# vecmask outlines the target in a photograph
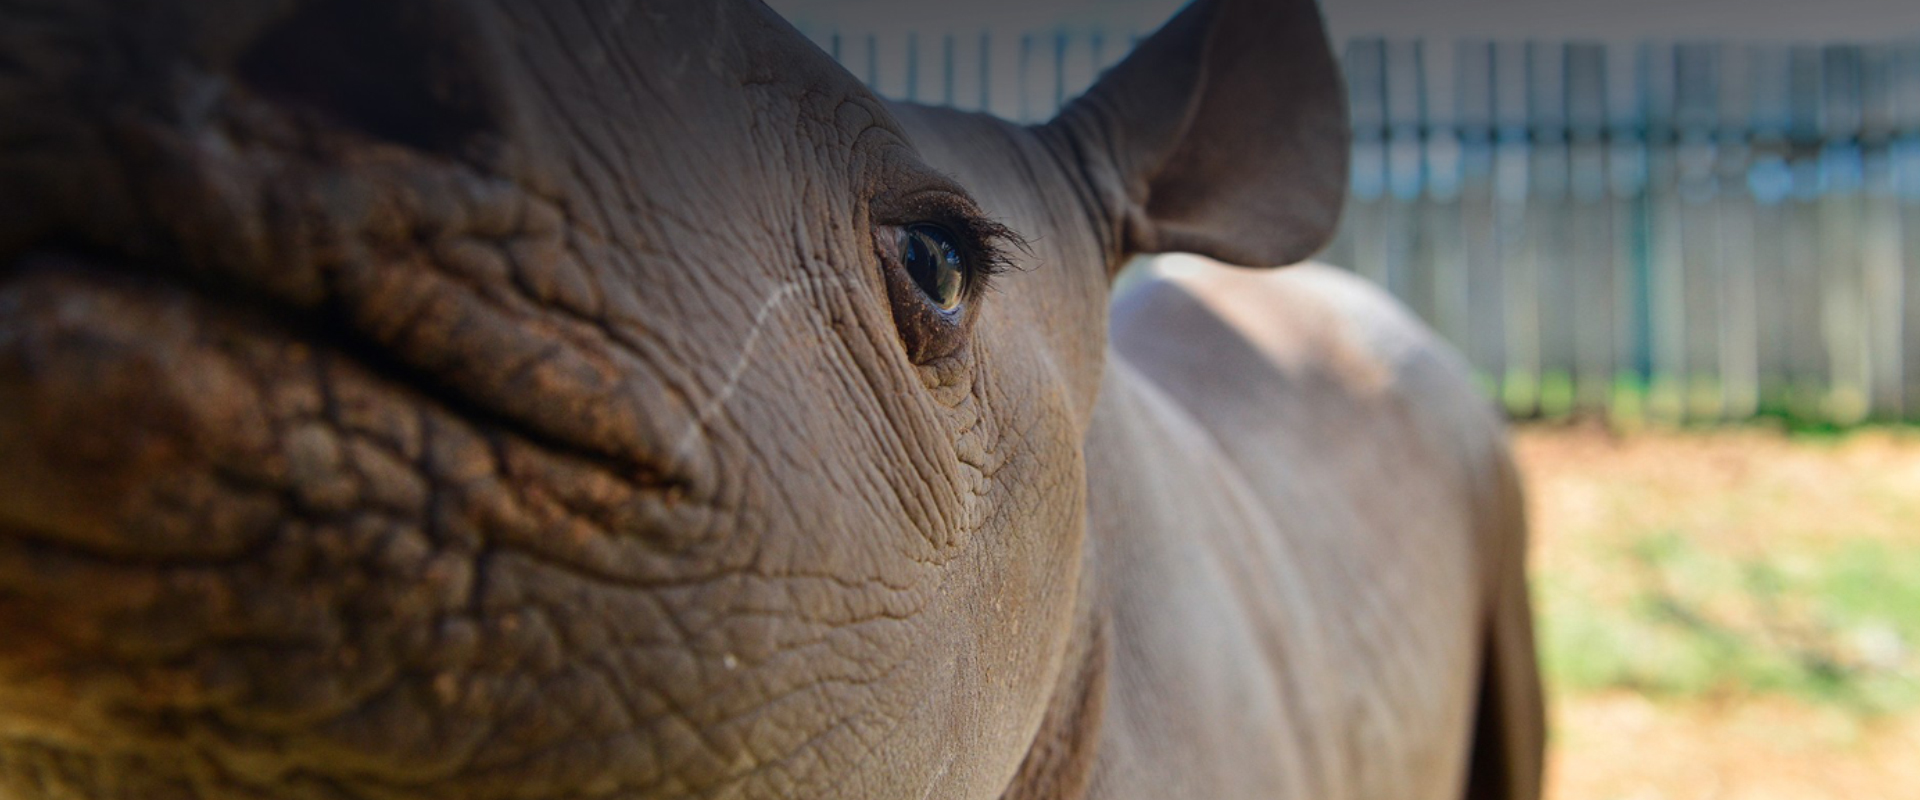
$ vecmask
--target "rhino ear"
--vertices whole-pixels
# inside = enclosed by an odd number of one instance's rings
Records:
[[[1139,46],[1045,128],[1046,135],[1061,137],[1077,157],[1112,229],[1121,254],[1176,251],[1192,252],[1243,265],[1278,265],[1302,261],[1322,247],[1334,232],[1346,189],[1350,135],[1342,82],[1314,0],[1197,0]]]

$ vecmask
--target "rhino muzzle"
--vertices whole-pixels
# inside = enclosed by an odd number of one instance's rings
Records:
[[[685,415],[658,414],[659,380],[607,333],[607,319],[632,310],[622,297],[587,292],[563,212],[515,160],[516,122],[502,106],[496,72],[506,61],[472,7],[460,3],[173,3],[166,9],[72,2],[13,23],[0,11],[0,45],[20,60],[0,66],[0,205],[0,226],[0,797],[475,797],[657,787],[669,778],[660,744],[674,713],[644,686],[685,651],[652,587],[683,570],[733,521],[700,452],[677,452]],[[608,686],[601,654],[617,639],[635,687]],[[591,593],[620,629],[554,610]]]
[[[673,484],[464,402],[307,317],[104,259],[41,250],[15,260],[0,279],[0,631],[0,797],[486,797],[614,782],[643,796],[669,781],[668,766],[725,775],[738,764],[661,753],[687,729],[667,691],[703,695],[701,679],[686,676],[688,626],[669,594],[686,590],[683,574],[732,538],[688,538],[740,524],[735,514]]]

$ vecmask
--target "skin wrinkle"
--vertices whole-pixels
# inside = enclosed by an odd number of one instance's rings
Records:
[[[1106,209],[1095,204],[1086,202],[1090,196],[1084,193],[1082,179],[1078,179],[1075,172],[1066,168],[1050,145],[1052,139],[1044,135],[1045,126],[1021,128],[994,126],[994,131],[1003,141],[1006,149],[1017,155],[1015,163],[1026,180],[1035,186],[1046,186],[1065,182],[1076,198],[1090,230],[1099,244],[1097,250],[1103,257],[1102,262],[1110,262],[1118,257],[1119,249],[1111,246],[1110,237],[1106,235],[1106,225],[1101,223],[1108,218]],[[1030,151],[1016,136],[1016,132],[1029,136],[1040,145],[1037,149],[1052,159],[1053,171],[1044,175],[1033,161]],[[1054,225],[1050,229],[1062,231],[1075,230],[1075,225]],[[1049,211],[1054,210],[1049,203]]]
[[[519,375],[527,375],[547,364],[551,359],[568,351],[567,343],[556,341],[548,344],[545,350],[527,355],[522,362],[508,370],[509,376],[502,380],[509,385],[519,380]],[[644,357],[644,351],[626,345],[626,354],[634,357],[638,360],[652,362]],[[624,346],[619,337],[607,336],[605,343],[617,346]],[[531,288],[522,286],[529,299],[533,297]],[[684,391],[670,388],[668,392],[684,395]],[[592,326],[604,333],[605,329],[603,325]],[[663,382],[662,387],[671,387],[671,384]]]
[[[490,296],[486,293],[474,293],[476,294],[470,295],[476,299],[485,300]],[[502,311],[508,311],[509,309],[503,306],[497,306],[497,308]]]
[[[849,716],[789,750],[787,755],[774,759],[762,759],[760,763],[747,770],[725,778],[722,782],[740,782],[783,767],[797,757],[813,755],[816,742],[838,733],[845,727],[852,725],[855,717]],[[714,724],[724,726],[749,715],[762,716],[771,714],[774,708],[787,699],[831,685],[857,686],[880,682],[893,672],[905,667],[903,662],[877,678],[866,681],[822,679],[795,687],[759,705],[750,712],[744,712],[740,717],[717,720]],[[683,719],[693,719],[680,711]]]
[[[1136,188],[1109,172],[1130,157],[1114,134],[1125,127],[1117,122],[1118,113],[1108,96],[1088,93],[1075,100],[1076,104],[1086,109],[1084,114],[1071,119],[1058,121],[1059,126],[1074,127],[1073,134],[1064,136],[1078,160],[1078,169],[1066,169],[1067,174],[1080,176],[1088,195],[1098,200],[1101,216],[1093,219],[1096,235],[1114,249],[1108,252],[1116,254],[1135,248],[1144,249],[1141,241],[1149,232],[1139,229],[1140,218],[1128,207]],[[1103,181],[1118,181],[1118,197],[1114,192],[1101,190],[1099,183]],[[1110,257],[1109,263],[1122,263],[1119,259]],[[1049,124],[1048,130],[1058,129],[1055,124]],[[1144,181],[1144,177],[1136,177],[1134,181]]]
[[[837,788],[846,780],[859,773],[858,767],[875,757],[877,751],[869,746],[868,755],[855,769],[842,771],[842,778],[829,788]],[[888,735],[910,716],[912,711],[916,710],[922,705],[931,700],[931,695],[922,695],[920,700],[905,714],[898,716],[893,724],[888,730]],[[940,585],[935,588],[935,595],[942,594],[941,590],[944,586],[946,578],[950,576],[951,572],[943,571]],[[911,662],[901,661],[889,670],[889,674],[896,670],[905,666]]]
[[[712,418],[732,396],[751,360],[755,347],[778,306],[799,291],[813,287],[820,280],[810,275],[793,279],[777,287],[759,304],[731,366],[725,372],[726,377],[720,388],[702,403],[679,437],[671,452],[676,460],[687,459],[689,450]]]
[[[1115,229],[1115,223],[1123,218],[1118,210],[1109,206],[1105,197],[1092,185],[1091,170],[1095,167],[1084,151],[1088,145],[1076,137],[1051,135],[1046,125],[1032,129],[1043,149],[1053,160],[1056,175],[1064,179],[1076,198],[1087,229],[1093,233],[1099,251],[1107,264],[1124,264],[1122,237]],[[1083,96],[1078,102],[1096,106],[1101,99]]]
[[[551,712],[552,706],[543,700],[560,680],[571,676],[567,673],[558,672],[541,676],[530,690],[521,693],[521,704],[506,708],[497,723],[491,726],[486,736],[475,743],[475,760],[503,748],[515,755],[504,760],[495,755],[485,762],[484,769],[496,772],[539,765],[553,769],[556,760],[564,757],[564,752],[585,742],[599,740],[589,736],[574,734],[549,739],[533,747],[500,744],[502,738],[514,735],[515,723],[532,716],[536,721]],[[671,721],[684,722],[682,717],[670,715]],[[516,796],[528,796],[524,790]],[[567,695],[555,694],[559,698]]]
[[[553,108],[549,118],[564,124],[573,141],[585,149],[584,156],[595,162],[599,168],[595,175],[620,175],[615,163],[601,148],[599,141],[589,133],[585,123],[586,115],[575,116],[565,108]],[[575,49],[561,51],[561,60],[575,67],[571,80],[558,81],[541,69],[530,70],[531,75],[549,98],[576,97],[580,96],[566,91],[569,86],[591,85],[590,75],[603,72],[579,61],[582,51]],[[600,183],[589,178],[578,159],[569,159],[569,166],[577,186],[589,189],[601,203],[586,204],[589,211],[597,216],[600,230],[611,233],[613,229]],[[563,32],[571,28],[556,18],[560,3],[536,3],[531,5],[550,35],[557,40],[569,38]],[[646,216],[639,213],[645,206],[614,181],[614,193],[633,218],[642,219]],[[617,115],[604,105],[598,105],[592,119],[613,119]],[[576,28],[593,34],[595,26],[588,24]],[[523,52],[523,60],[531,61],[538,60]],[[589,95],[589,103],[599,98]]]
[[[695,719],[667,692],[653,692],[654,696],[660,698],[667,706],[667,718],[674,722],[679,723],[692,734],[695,740],[708,750],[709,754],[718,757],[724,757],[727,749],[716,744],[706,731],[706,726],[696,723]],[[595,670],[598,665],[589,660],[585,662],[585,669]],[[608,681],[610,686],[618,684],[611,682],[611,678],[603,673],[601,678]],[[615,793],[611,790],[597,794],[603,795]],[[714,727],[725,726],[724,721]],[[566,745],[558,742],[555,747]],[[634,718],[645,718],[636,714]],[[620,785],[616,781],[615,788]]]
[[[594,60],[605,59],[610,53],[615,60],[625,51],[606,40],[613,31],[620,29],[628,16],[626,6],[614,6],[609,24],[587,26],[598,44],[593,50]],[[631,77],[644,72],[635,65],[628,61],[609,70],[619,79],[624,90],[630,93],[639,91]],[[620,194],[629,214],[635,219],[644,219],[645,215],[640,212],[645,206],[629,193],[625,184],[619,184]],[[612,146],[621,151],[624,163],[635,163],[639,160],[627,149],[630,137],[612,136]],[[542,4],[541,9],[550,16],[553,12],[552,5]],[[609,110],[602,106],[603,114]]]
[[[839,796],[835,792],[849,781],[857,779],[864,774],[864,767],[879,756],[880,750],[867,740],[860,740],[866,751],[861,758],[847,768],[838,771],[839,777],[814,796],[827,797]],[[903,713],[893,717],[892,721],[876,740],[884,741],[891,738],[896,731],[923,706],[932,701],[934,695],[924,694]]]
[[[919,796],[920,800],[928,800],[950,769],[955,757],[953,754],[949,753],[941,759],[940,765]]]
[[[926,478],[924,466],[917,474],[924,482],[923,487],[929,491],[918,492],[908,491],[897,483],[890,483],[880,487],[895,501],[896,507],[909,511],[911,523],[922,531],[936,530],[940,521],[938,515],[929,510],[925,499],[938,484]],[[887,452],[906,453],[920,456],[916,461],[916,466],[929,462],[938,463],[939,459],[929,459],[922,452],[912,449],[920,437],[903,441],[895,437],[899,435],[898,424],[872,427],[856,426],[855,431],[862,435],[878,435],[886,438],[876,443]],[[875,374],[876,367],[858,359],[853,359],[856,372],[863,380],[842,384],[862,386],[868,389],[869,396],[877,400],[888,395],[883,388],[888,382],[884,376]]]
[[[937,431],[915,430],[915,435],[903,441],[889,440],[881,444],[893,452],[906,452],[911,456],[923,491],[909,491],[897,483],[886,487],[903,506],[912,510],[914,522],[924,533],[948,527],[937,502],[930,504],[925,498],[938,497],[938,489],[946,482],[935,479],[939,464],[950,463],[944,454],[926,452],[944,439]],[[983,356],[976,342],[965,354],[957,357],[963,359],[964,369],[974,374],[979,374],[979,359]],[[871,367],[856,363],[866,378],[864,383],[878,397],[886,381],[874,374]],[[986,298],[982,298],[964,313],[976,316],[991,313]],[[883,426],[885,436],[898,436],[901,424]],[[891,131],[882,131],[890,138],[899,135]],[[942,549],[937,542],[929,538],[937,550]],[[881,129],[863,129],[862,139],[868,131]],[[910,417],[906,425],[914,424]]]
[[[985,430],[992,425],[987,421],[992,419],[989,388],[984,371],[977,371],[971,384],[973,404],[976,412],[973,419],[961,436],[979,432],[982,463],[976,465],[962,457],[960,462],[978,472],[978,482],[973,489],[970,510],[978,509],[982,499],[991,496],[997,483],[999,467],[1008,461],[1002,458],[992,469],[987,466],[992,461],[1003,441],[996,431]],[[977,531],[984,527],[977,510],[970,521],[969,529]]]
[[[599,271],[580,267],[581,263],[593,260],[583,257],[588,243],[581,241],[587,234],[571,229],[564,233],[560,243],[565,255],[557,263],[569,265],[568,276],[579,279],[577,288],[586,291],[585,297],[574,297],[563,279],[562,284],[544,292],[539,291],[529,278],[530,271],[524,260],[509,255],[508,263],[517,288],[531,298],[538,298],[545,305],[567,311],[571,317],[592,327],[597,333],[616,344],[621,344],[621,337],[606,323],[606,301]]]
[[[853,613],[837,619],[815,614],[789,616],[790,612],[758,612],[776,619],[793,619],[824,627],[826,633],[841,632],[858,633],[860,626],[878,622],[911,622],[921,612],[921,606],[917,604],[904,610],[879,610],[866,613]],[[809,576],[765,576],[741,574],[732,577],[737,580],[755,579],[790,587],[795,581],[816,580],[830,580],[837,584],[839,580]],[[681,622],[669,609],[665,618],[674,623],[679,635],[679,644],[689,646],[702,639],[692,633],[692,628]],[[756,612],[735,608],[726,616],[734,623],[756,616]],[[828,635],[809,640],[803,640],[797,643],[802,644],[828,640]],[[843,589],[856,590],[868,587],[841,585]],[[906,594],[911,590],[894,590],[894,594]],[[752,667],[752,662],[748,660],[740,663]]]
[[[557,565],[599,574],[606,581],[642,586],[662,586],[677,582],[696,582],[702,579],[699,575],[684,575],[669,579],[654,575],[639,574],[634,568],[607,561],[591,550],[572,557],[558,552],[548,552],[542,547],[528,546],[527,553]],[[632,539],[633,530],[617,536],[611,528],[603,538],[607,546],[611,547]],[[592,523],[576,514],[561,521],[569,524]],[[502,475],[510,486],[515,481],[511,468],[502,468]],[[506,455],[497,455],[503,464],[512,462]],[[537,539],[523,542],[528,545],[537,544]],[[583,547],[593,543],[590,539]],[[604,562],[597,565],[589,562]],[[602,473],[613,479],[609,473]]]
[[[886,497],[891,503],[891,508],[899,510],[915,520],[923,520],[929,516],[925,508],[924,494],[904,492],[896,485],[883,481],[865,484],[866,491],[851,493],[849,497]],[[869,388],[869,397],[877,400],[884,396],[880,387],[883,383],[853,359],[844,357],[844,351],[835,351],[835,357],[829,361],[829,366],[850,380],[837,382],[843,386],[863,386]],[[855,430],[863,446],[881,449],[886,452],[901,452],[904,444],[891,436],[897,432],[893,426],[882,426],[876,429],[862,427]],[[882,476],[876,470],[866,470],[855,473],[862,478],[874,479]],[[841,475],[839,468],[829,467],[830,474]],[[847,361],[855,361],[851,368],[847,367]]]
[[[617,172],[609,161],[592,146],[593,139],[579,123],[573,121],[572,116],[557,109],[548,118],[562,121],[569,126],[573,139],[587,147],[588,155],[599,160],[603,174],[613,174]],[[648,213],[640,213],[641,206],[639,200],[621,191],[621,199],[636,220],[656,218],[668,212],[665,208],[646,206]],[[547,80],[543,71],[532,70],[533,77],[546,89],[543,96],[552,97],[566,96]],[[581,164],[576,159],[568,162],[577,186],[590,186],[594,184],[581,169]],[[634,343],[626,342],[628,349],[648,364],[650,368],[657,370],[671,359],[645,359],[643,350]],[[682,398],[686,398],[685,391],[676,387],[671,381],[662,383]],[[536,4],[551,25],[551,8],[546,4]],[[598,229],[611,230],[608,218],[600,214]],[[611,341],[620,342],[624,337],[610,334]],[[556,204],[568,218],[565,204]],[[577,230],[577,226],[568,226],[569,231]],[[597,206],[588,203],[589,211]],[[529,299],[535,296],[531,293],[527,293]]]
[[[877,711],[869,714],[849,714],[790,749],[787,754],[755,766],[730,778],[735,781],[742,781],[783,768],[799,757],[814,757],[817,753],[816,744],[831,737],[852,729],[862,716],[881,716]],[[770,713],[773,707],[786,699],[830,685],[836,684],[857,687],[882,683],[898,672],[914,664],[912,660],[902,660],[868,681],[822,679],[787,691],[761,706],[757,713]],[[888,735],[916,710],[930,699],[924,696],[904,713],[896,716],[895,721],[886,731]],[[861,764],[872,759],[876,751],[871,744],[863,741],[868,751]],[[843,776],[857,774],[859,763],[854,768],[840,771]],[[830,790],[840,786],[837,782],[824,788]],[[834,796],[828,791],[815,796]]]
[[[733,249],[733,251],[747,251],[748,247],[726,247],[726,249]],[[697,290],[701,290],[701,292],[707,292],[709,286],[697,286]],[[676,453],[680,453],[680,449],[676,449]],[[728,393],[733,390],[731,388]]]

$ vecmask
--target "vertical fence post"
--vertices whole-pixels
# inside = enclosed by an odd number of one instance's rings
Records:
[[[1824,50],[1825,101],[1822,108],[1820,162],[1821,192],[1819,207],[1822,289],[1821,323],[1829,367],[1825,412],[1828,419],[1844,424],[1862,421],[1867,413],[1870,364],[1862,280],[1864,271],[1861,238],[1863,231],[1863,166],[1858,141],[1861,120],[1860,91],[1861,52],[1858,47],[1835,45]]]
[[[1469,360],[1489,382],[1488,390],[1496,395],[1504,384],[1507,370],[1505,306],[1505,288],[1500,261],[1500,243],[1497,235],[1499,212],[1495,182],[1494,46],[1489,42],[1466,42],[1456,47],[1456,125],[1460,134],[1461,159],[1460,197],[1470,316],[1475,324],[1472,336],[1466,343]]]
[[[1725,44],[1716,55],[1719,89],[1714,143],[1716,158],[1713,169],[1718,201],[1720,326],[1718,364],[1721,392],[1719,402],[1722,419],[1743,419],[1751,417],[1759,408],[1757,286],[1754,246],[1754,203],[1745,178],[1752,161],[1752,88],[1751,61],[1746,48]]]
[[[1752,215],[1751,253],[1753,290],[1756,410],[1786,413],[1791,409],[1793,351],[1790,320],[1793,300],[1788,246],[1790,205],[1793,183],[1789,144],[1792,114],[1792,61],[1789,49],[1778,46],[1752,46],[1744,49],[1749,88],[1748,135],[1748,165],[1742,179]]]
[[[1598,43],[1568,44],[1565,56],[1565,76],[1568,177],[1567,250],[1558,255],[1565,263],[1571,307],[1565,322],[1573,333],[1573,407],[1588,412],[1605,411],[1614,375],[1614,302],[1611,204],[1607,203],[1606,148],[1603,137],[1607,120],[1606,49]]]
[[[955,36],[951,33],[945,33],[942,38],[942,66],[941,70],[942,80],[942,104],[948,106],[954,106],[956,101],[955,70]]]
[[[1031,94],[1033,52],[1034,48],[1034,39],[1032,34],[1023,34],[1020,41],[1018,69],[1018,91],[1019,113],[1017,121],[1024,123],[1033,121],[1034,117]]]
[[[1540,371],[1540,324],[1537,276],[1529,242],[1529,165],[1531,149],[1528,126],[1528,47],[1518,43],[1495,43],[1493,50],[1494,176],[1496,257],[1501,269],[1505,307],[1505,368],[1500,394],[1509,413],[1528,418],[1537,414]]]
[[[1572,411],[1576,331],[1570,246],[1570,167],[1567,125],[1566,47],[1557,43],[1531,42],[1526,47],[1527,95],[1528,183],[1524,258],[1535,281],[1534,309],[1529,317],[1537,332],[1536,392],[1539,414],[1561,418]]]
[[[1821,328],[1823,269],[1818,201],[1822,190],[1819,154],[1821,136],[1820,121],[1823,92],[1823,64],[1818,47],[1794,46],[1789,52],[1789,145],[1788,166],[1792,181],[1787,210],[1785,260],[1789,311],[1785,320],[1789,330],[1792,384],[1788,413],[1796,419],[1812,420],[1822,418],[1828,377],[1827,356]]]
[[[905,98],[910,102],[919,101],[919,50],[917,33],[909,32],[906,39],[905,70]]]
[[[1420,85],[1418,45],[1410,40],[1386,42],[1383,53],[1384,109],[1383,113],[1386,192],[1382,198],[1384,217],[1379,234],[1385,244],[1384,285],[1424,319],[1432,320],[1431,293],[1428,289],[1427,270],[1416,263],[1423,248],[1418,220],[1424,175],[1420,142]]]
[[[1863,170],[1863,258],[1862,290],[1865,314],[1868,367],[1868,413],[1877,420],[1898,420],[1904,402],[1902,321],[1903,282],[1898,201],[1894,191],[1892,152],[1894,49],[1876,45],[1862,49],[1860,96],[1861,100],[1860,157]]]
[[[1607,181],[1612,265],[1614,349],[1616,354],[1615,389],[1609,408],[1614,419],[1633,424],[1646,419],[1652,369],[1647,273],[1651,245],[1647,197],[1648,171],[1644,62],[1640,49],[1621,44],[1607,46]]]
[[[991,36],[989,32],[982,30],[979,40],[978,109],[983,112],[991,112],[992,93],[991,88],[993,84]]]
[[[1902,419],[1920,419],[1920,43],[1909,43],[1897,46],[1894,61],[1894,81],[1891,148],[1896,196],[1899,209],[1902,291],[1900,382],[1903,388]]]
[[[1044,118],[1051,117],[1054,112],[1064,104],[1067,96],[1066,80],[1067,76],[1067,61],[1068,37],[1064,31],[1057,31],[1053,37],[1053,80],[1051,101],[1041,116]]]
[[[1427,246],[1424,262],[1431,294],[1433,323],[1442,336],[1464,350],[1470,346],[1474,322],[1462,210],[1463,159],[1457,108],[1458,94],[1455,46],[1449,41],[1426,41],[1420,46],[1418,71],[1422,88],[1419,109],[1425,180],[1421,235]]]
[[[1648,249],[1645,269],[1648,304],[1648,332],[1651,363],[1647,411],[1650,419],[1670,423],[1682,421],[1686,410],[1687,358],[1687,311],[1684,278],[1684,233],[1679,196],[1679,171],[1675,122],[1676,84],[1675,46],[1669,45],[1648,45],[1641,47],[1641,78],[1646,129],[1647,165],[1646,197],[1648,230]]]
[[[1385,237],[1374,233],[1383,230],[1387,175],[1386,150],[1386,76],[1385,42],[1378,39],[1354,40],[1346,48],[1345,61],[1353,139],[1349,214],[1347,218],[1354,229],[1370,233],[1354,239],[1351,268],[1379,285],[1387,286],[1389,257]]]
[[[1673,118],[1676,203],[1679,215],[1681,257],[1677,265],[1678,306],[1684,310],[1681,331],[1683,419],[1707,422],[1720,420],[1725,412],[1720,369],[1725,297],[1722,289],[1720,193],[1716,171],[1717,161],[1716,133],[1720,121],[1719,102],[1718,45],[1691,43],[1674,47],[1674,93]]]
[[[1097,36],[1081,33],[1062,33],[1061,90],[1062,104],[1084,93],[1092,84],[1098,73],[1098,57],[1095,51]]]

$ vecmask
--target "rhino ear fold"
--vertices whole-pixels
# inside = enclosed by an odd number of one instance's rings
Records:
[[[1044,135],[1060,137],[1077,157],[1122,254],[1176,251],[1192,252],[1247,266],[1289,264],[1308,258],[1332,237],[1346,192],[1350,136],[1343,85],[1314,0],[1196,0],[1048,124]]]

